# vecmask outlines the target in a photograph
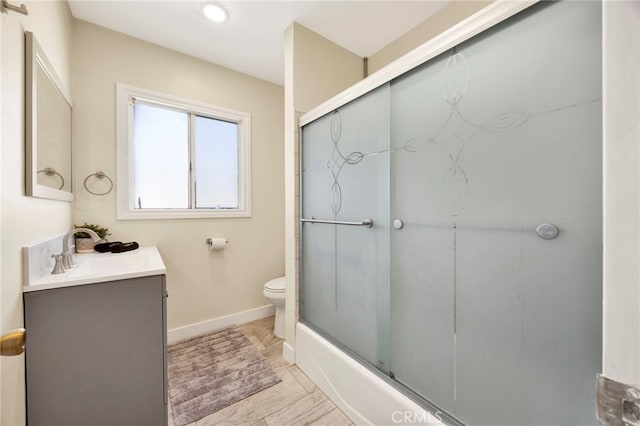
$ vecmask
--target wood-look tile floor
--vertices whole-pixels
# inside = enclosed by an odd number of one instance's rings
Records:
[[[187,426],[239,425],[256,426],[300,426],[304,425],[327,426],[350,426],[354,424],[333,403],[297,366],[288,364],[282,356],[282,339],[276,337],[272,334],[274,317],[269,317],[238,326],[269,362],[282,381],[275,385],[224,408]],[[169,405],[169,426],[173,426],[170,403]]]

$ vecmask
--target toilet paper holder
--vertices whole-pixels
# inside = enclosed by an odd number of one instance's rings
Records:
[[[213,239],[211,238],[207,238],[205,241],[206,243],[210,245],[213,241]],[[225,239],[225,243],[229,243],[229,241]]]
[[[222,237],[213,238],[209,237],[205,241],[211,250],[223,250],[229,242],[226,238]]]

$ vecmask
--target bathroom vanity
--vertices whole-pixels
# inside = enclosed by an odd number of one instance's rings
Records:
[[[27,332],[26,374],[27,421],[29,425],[167,425],[166,334],[166,291],[164,266],[156,247],[144,247],[131,253],[76,255],[78,266],[64,274],[43,276],[24,286],[24,313]]]

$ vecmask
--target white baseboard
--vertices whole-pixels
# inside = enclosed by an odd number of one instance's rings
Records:
[[[295,348],[285,341],[283,344],[282,349],[283,358],[288,362],[291,364],[295,364]]]
[[[167,337],[168,344],[172,344],[193,337],[230,326],[253,321],[274,315],[275,311],[275,307],[271,304],[257,308],[204,321],[168,330]]]

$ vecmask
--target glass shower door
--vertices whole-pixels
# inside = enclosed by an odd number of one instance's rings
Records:
[[[454,333],[454,250],[455,246],[451,208],[456,206],[442,201],[448,197],[455,197],[457,181],[443,190],[443,178],[454,176],[447,147],[434,138],[441,123],[446,122],[449,112],[440,105],[442,99],[440,73],[447,60],[444,56],[431,61],[429,65],[395,80],[391,88],[391,135],[392,163],[391,220],[396,223],[390,234],[391,253],[391,367],[396,379],[432,403],[449,411],[454,409],[455,356]]]
[[[477,81],[484,87],[477,90],[509,102],[481,106],[484,117],[522,117],[499,131],[482,132],[466,153],[467,174],[474,176],[474,189],[464,215],[460,219],[457,284],[458,290],[458,416],[484,424],[495,423],[495,401],[500,401],[500,418],[504,425],[519,422],[571,425],[597,424],[592,413],[595,399],[594,378],[601,368],[602,268],[602,163],[600,2],[561,2],[539,7],[495,35],[491,34],[460,47],[470,66],[487,76],[490,64],[506,56],[506,52],[523,52],[492,71],[492,78]],[[555,225],[561,233],[549,240],[540,237],[535,228],[546,223]],[[528,83],[510,82],[513,75]],[[510,91],[517,91],[522,99],[513,99]],[[491,382],[489,398],[486,385]]]
[[[601,298],[602,288],[600,2],[544,2],[495,27],[391,83],[391,146],[393,151],[391,177],[391,219],[400,219],[405,226],[391,231],[391,369],[398,381],[466,422],[476,425],[594,424],[594,380],[601,367]]]
[[[389,86],[385,85],[325,116],[305,126],[302,135],[302,195],[301,217],[307,221],[302,223],[302,247],[300,301],[300,319],[348,349],[372,365],[386,371],[388,362],[389,290],[389,207]],[[358,223],[372,219],[372,228]],[[322,222],[348,222],[335,224]]]

